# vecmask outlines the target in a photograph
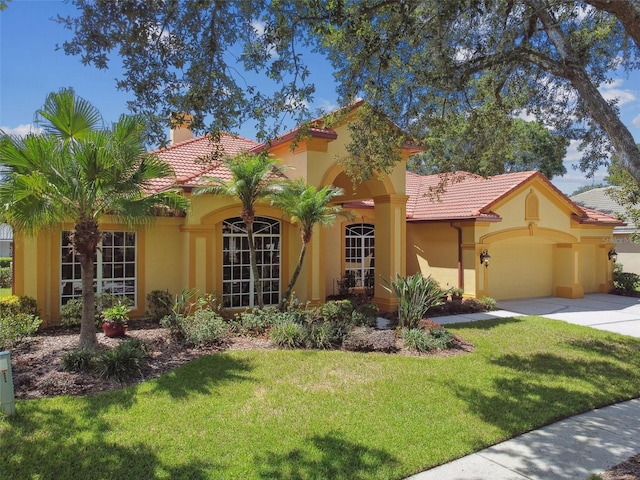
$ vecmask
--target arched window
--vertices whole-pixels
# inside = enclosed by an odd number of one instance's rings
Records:
[[[255,293],[255,285],[250,263],[250,255],[246,228],[241,218],[235,217],[223,221],[223,279],[222,298],[224,307],[249,307],[259,305]],[[268,305],[278,305],[280,297],[280,221],[263,217],[256,217],[254,223],[254,239],[256,246],[256,256],[263,287],[263,304]]]
[[[345,235],[345,271],[355,273],[356,287],[370,286],[369,283],[373,282],[374,276],[374,239],[375,229],[373,224],[365,223],[347,225]]]

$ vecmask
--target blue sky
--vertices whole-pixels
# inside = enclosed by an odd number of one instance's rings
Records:
[[[83,66],[79,58],[66,56],[62,51],[56,51],[54,46],[70,38],[71,33],[51,20],[58,13],[65,14],[73,11],[73,7],[59,0],[13,0],[6,11],[0,12],[0,129],[12,133],[26,133],[33,121],[34,112],[42,105],[48,93],[71,85],[78,94],[88,100],[98,108],[107,122],[115,121],[121,114],[127,112],[126,101],[131,98],[128,93],[116,91],[114,79],[120,75],[119,65],[102,71],[90,66]],[[640,70],[628,78],[622,75],[602,91],[607,98],[618,97],[622,120],[631,131],[638,143],[640,143]],[[573,162],[579,158],[579,154],[572,145],[565,159],[568,172],[565,176],[554,179],[553,183],[565,193],[569,194],[581,186],[601,182],[606,172],[599,172],[594,179],[586,179],[584,174],[572,168]],[[311,81],[316,84],[316,93],[313,108],[331,109],[336,106],[336,95],[329,68],[319,68],[316,64],[317,72],[312,72]],[[239,133],[249,138],[254,138],[252,125],[248,125]]]

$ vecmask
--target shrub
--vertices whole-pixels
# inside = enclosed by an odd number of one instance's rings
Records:
[[[346,270],[340,280],[338,280],[338,287],[339,295],[343,296],[347,296],[351,294],[353,290],[356,286],[356,275],[355,271],[351,270]]]
[[[186,342],[198,346],[202,346],[219,343],[226,338],[229,329],[227,324],[222,317],[215,312],[210,310],[197,310],[194,314],[186,317],[181,317],[179,321],[179,326]]]
[[[12,295],[5,297],[0,297],[0,317],[5,316],[19,314],[35,315],[36,317],[39,313],[38,312],[36,301],[33,297]]]
[[[153,290],[146,296],[147,304],[147,316],[152,320],[156,322],[160,322],[160,320],[171,313],[171,308],[174,300],[168,290]]]
[[[403,337],[405,345],[408,349],[421,352],[426,352],[438,349],[445,349],[450,347],[454,339],[453,335],[445,329],[439,326],[426,331],[422,329],[414,328],[411,329],[407,328],[403,329]]]
[[[69,327],[77,325],[80,325],[82,316],[82,299],[69,299],[61,308],[61,315],[60,322],[62,326]]]
[[[270,333],[270,339],[277,345],[282,348],[299,348],[305,345],[307,337],[307,332],[304,326],[298,323],[291,321],[275,324]]]
[[[37,331],[41,323],[41,319],[37,316],[24,313],[12,313],[8,314],[3,314],[0,318],[0,350],[15,342],[32,335]]]
[[[12,257],[0,257],[0,268],[3,268],[10,267],[13,260]]]
[[[61,358],[61,368],[63,371],[80,372],[88,372],[94,368],[95,356],[94,352],[89,349],[73,349],[63,354]]]
[[[124,382],[136,376],[141,376],[144,360],[147,354],[140,341],[125,340],[113,349],[104,352],[97,357],[95,361],[95,372],[102,378]]]
[[[487,296],[480,298],[479,300],[484,307],[485,307],[487,311],[492,311],[496,309],[497,307],[497,303],[495,299],[491,297],[485,297]]]
[[[640,275],[629,272],[624,272],[622,264],[616,263],[614,264],[613,279],[613,285],[616,292],[623,294],[635,294],[637,289],[640,284]]]
[[[106,292],[95,295],[95,319],[96,327],[101,328],[103,321],[102,312],[110,308],[118,305],[131,306],[133,302],[127,297],[119,296]],[[60,324],[66,327],[81,325],[83,302],[81,298],[69,299],[61,308],[61,313]]]
[[[377,325],[377,319],[379,314],[379,310],[376,304],[369,303],[363,303],[365,304],[358,305],[352,313],[351,317],[351,323],[354,325],[360,325],[373,327]]]
[[[275,307],[266,307],[262,309],[256,308],[250,311],[244,312],[237,314],[231,324],[232,329],[237,333],[242,335],[249,334],[253,334],[260,335],[266,333],[274,323],[283,323],[281,317],[286,318],[290,317],[285,312],[281,312]]]
[[[0,267],[0,288],[10,288],[12,285],[12,269],[9,267]]]
[[[347,324],[351,323],[351,318],[354,307],[353,303],[349,300],[345,299],[346,300],[332,300],[320,305],[310,313],[310,317],[317,319],[321,319],[327,322],[342,324]]]
[[[357,351],[365,351],[392,352],[396,350],[396,340],[394,331],[388,330],[376,330],[370,327],[361,326],[352,328],[344,337],[342,345],[346,350]]]
[[[398,309],[399,327],[415,328],[420,320],[422,319],[430,308],[441,305],[443,302],[442,297],[444,292],[436,281],[430,277],[423,277],[421,273],[417,272],[414,276],[404,278],[397,274],[395,281],[387,282],[388,286],[383,287],[389,291],[396,297],[399,303]]]

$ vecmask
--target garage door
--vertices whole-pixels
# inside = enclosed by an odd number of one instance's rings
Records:
[[[489,295],[497,300],[534,297],[553,296],[553,244],[524,244],[493,244],[490,249],[491,262],[488,268],[488,289]]]

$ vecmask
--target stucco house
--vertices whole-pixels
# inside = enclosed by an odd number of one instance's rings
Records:
[[[345,194],[337,201],[352,211],[354,218],[337,222],[332,228],[316,228],[305,259],[305,265],[294,290],[299,300],[320,303],[334,291],[335,283],[347,269],[354,272],[360,285],[367,275],[375,275],[374,302],[384,311],[394,310],[397,301],[382,287],[383,279],[420,272],[434,276],[444,286],[461,286],[469,297],[491,296],[497,299],[550,295],[577,298],[588,292],[605,292],[611,289],[612,265],[606,254],[613,248],[612,229],[621,223],[614,218],[576,205],[537,172],[525,172],[486,179],[468,174],[458,174],[465,179],[451,183],[436,197],[427,194],[442,181],[439,177],[422,177],[406,172],[406,158],[420,150],[410,144],[401,147],[402,161],[387,175],[373,178],[354,187],[338,160],[347,157],[348,118],[342,124],[326,129],[320,121],[292,148],[296,130],[267,145],[225,134],[218,145],[228,155],[265,149],[292,169],[286,171],[287,176],[304,178],[307,183],[319,187],[331,184],[344,188]],[[227,308],[250,308],[255,302],[248,250],[238,203],[231,199],[212,195],[190,196],[193,189],[205,175],[227,178],[229,173],[219,161],[207,165],[197,160],[208,155],[213,147],[207,136],[193,138],[188,128],[182,127],[172,132],[172,145],[155,153],[174,166],[176,181],[157,181],[152,187],[159,190],[177,185],[193,200],[190,211],[184,216],[159,217],[153,225],[129,231],[109,218],[101,223],[105,236],[97,258],[96,290],[110,291],[130,296],[135,306],[131,316],[144,315],[147,293],[158,288],[175,294],[190,286],[204,292],[218,292]],[[14,293],[35,296],[46,325],[58,322],[61,304],[80,295],[80,265],[69,251],[65,232],[72,225],[62,225],[60,229],[30,239],[16,232]],[[295,267],[300,246],[298,227],[269,204],[263,203],[256,206],[258,257],[262,266],[265,304],[277,304]]]
[[[640,244],[633,241],[631,237],[635,233],[639,233],[639,227],[632,222],[628,222],[613,228],[613,240],[617,254],[617,262],[622,265],[624,271],[640,274]],[[571,200],[579,205],[600,211],[616,217],[624,216],[625,212],[625,207],[612,198],[607,192],[608,190],[621,188],[614,186],[609,187],[595,188],[571,197]]]

